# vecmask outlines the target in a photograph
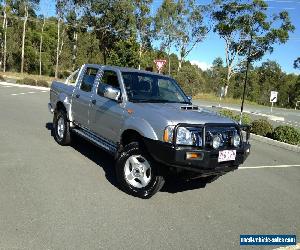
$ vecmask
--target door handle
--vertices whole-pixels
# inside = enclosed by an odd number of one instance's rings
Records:
[[[78,98],[80,97],[80,94],[76,94],[75,97]]]
[[[92,104],[96,105],[94,104],[96,104],[96,100],[92,100]]]

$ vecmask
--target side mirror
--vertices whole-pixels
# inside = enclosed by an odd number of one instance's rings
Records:
[[[112,100],[118,101],[119,103],[120,99],[121,93],[119,89],[114,88],[110,86],[107,86],[104,91],[104,97],[108,98]]]

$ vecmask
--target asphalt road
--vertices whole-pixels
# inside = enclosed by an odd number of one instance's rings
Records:
[[[274,107],[273,108],[272,113],[270,107],[263,106],[259,105],[253,105],[245,104],[244,107],[244,111],[248,111],[250,115],[255,117],[256,118],[254,119],[263,118],[256,114],[261,114],[271,116],[275,116],[280,118],[284,118],[284,121],[279,120],[275,121],[272,122],[274,126],[283,125],[287,125],[292,126],[298,128],[300,128],[300,110],[287,109]],[[220,103],[216,102],[204,101],[200,100],[196,100],[192,102],[194,103],[205,107],[213,107],[211,106],[218,107]],[[240,104],[234,104],[222,103],[221,101],[221,107],[227,107],[235,109],[240,110]]]
[[[239,234],[296,234],[300,238],[300,154],[253,141],[252,153],[243,167],[260,167],[258,168],[244,168],[228,174],[202,188],[186,187],[191,190],[178,189],[170,184],[150,200],[142,200],[127,195],[117,188],[113,172],[113,159],[99,149],[80,139],[71,147],[61,147],[56,143],[51,135],[52,118],[47,109],[49,93],[31,89],[12,87],[4,87],[0,85],[0,218],[0,249],[177,249],[239,249]],[[276,247],[254,247],[254,249],[272,249]],[[269,167],[280,165],[298,165],[294,166]]]

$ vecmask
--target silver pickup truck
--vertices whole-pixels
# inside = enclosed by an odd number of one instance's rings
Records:
[[[51,86],[49,109],[54,115],[53,120],[54,138],[61,145],[69,145],[74,133],[95,144],[115,156],[116,162],[115,166],[117,179],[122,190],[132,195],[143,198],[149,198],[163,187],[166,176],[181,176],[187,179],[203,179],[211,181],[226,173],[234,170],[245,161],[250,152],[249,133],[241,132],[244,128],[231,120],[193,105],[190,98],[186,96],[175,80],[169,77],[159,74],[127,68],[86,64],[71,74],[64,83],[54,81]]]

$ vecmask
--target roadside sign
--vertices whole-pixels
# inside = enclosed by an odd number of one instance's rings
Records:
[[[167,61],[163,59],[157,59],[159,60],[154,60],[154,62],[156,65],[156,67],[160,74],[161,70],[166,63]]]
[[[272,103],[277,102],[277,100],[278,92],[274,91],[271,91],[270,98],[270,102]]]

